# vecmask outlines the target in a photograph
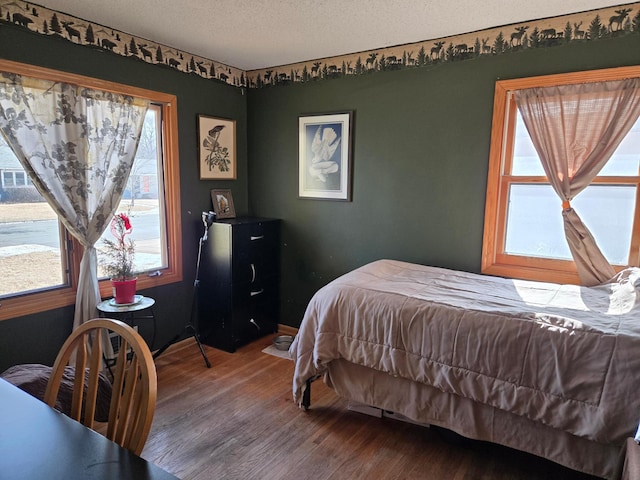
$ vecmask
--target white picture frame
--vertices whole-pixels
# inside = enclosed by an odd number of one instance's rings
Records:
[[[327,114],[305,115],[299,117],[299,198],[351,201],[352,197],[352,143],[353,111]]]

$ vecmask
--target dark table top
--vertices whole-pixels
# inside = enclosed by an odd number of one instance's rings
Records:
[[[88,428],[51,408],[42,402],[0,378],[0,478],[5,479],[38,480],[100,479],[173,480],[177,478]]]

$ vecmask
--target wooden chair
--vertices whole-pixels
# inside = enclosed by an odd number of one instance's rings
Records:
[[[139,455],[144,447],[154,415],[157,395],[157,380],[155,367],[150,349],[141,336],[129,325],[117,320],[100,318],[88,321],[73,331],[62,347],[55,361],[45,394],[44,402],[53,407],[57,399],[63,372],[75,352],[75,372],[87,371],[87,375],[74,375],[73,395],[70,416],[90,428],[99,431],[94,425],[98,380],[103,363],[103,343],[107,337],[104,332],[113,332],[121,337],[121,345],[116,358],[113,370],[113,385],[105,436],[111,440]]]

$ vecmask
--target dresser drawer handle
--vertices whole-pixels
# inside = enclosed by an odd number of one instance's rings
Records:
[[[253,241],[260,240],[264,238],[264,235],[259,235],[261,236],[250,236],[250,240]]]
[[[253,263],[250,264],[251,272],[251,283],[254,283],[256,279],[256,271],[255,267]]]
[[[250,322],[259,332],[261,329],[257,322],[253,319],[253,318],[249,320],[249,324]]]
[[[250,296],[254,296],[262,294],[264,291],[264,289],[260,289],[260,290],[250,292]]]

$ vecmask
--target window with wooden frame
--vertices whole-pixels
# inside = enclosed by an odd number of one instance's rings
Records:
[[[130,212],[136,233],[136,269],[138,273],[137,288],[141,290],[182,280],[178,139],[176,96],[168,94],[4,60],[0,60],[0,71],[73,84],[148,99],[151,104],[146,117],[142,136],[124,195],[117,212]],[[31,182],[27,180],[23,182],[14,181],[11,190],[4,188],[0,191],[0,226],[3,234],[0,239],[0,269],[3,273],[3,284],[0,288],[0,320],[26,315],[74,304],[80,263],[83,248],[66,230],[53,211],[41,197]],[[0,169],[12,168],[12,180],[24,173],[8,146],[0,138]],[[100,283],[100,294],[105,298],[112,296],[110,281],[105,278]],[[102,242],[98,241],[96,245],[99,259]]]
[[[521,89],[611,81],[640,77],[640,67],[622,67],[611,69],[496,81],[486,201],[482,261],[482,273],[506,277],[579,284],[577,272],[565,238],[561,214],[562,202],[551,186],[517,108],[513,93]],[[618,270],[628,266],[638,266],[640,252],[640,120],[638,120],[603,168],[587,188],[576,196],[571,203],[591,232],[606,259]]]

